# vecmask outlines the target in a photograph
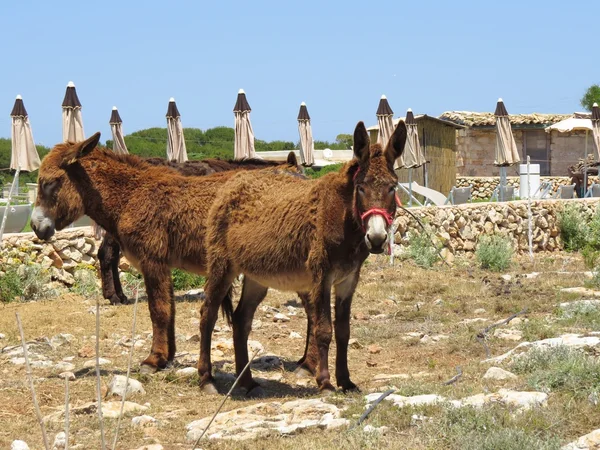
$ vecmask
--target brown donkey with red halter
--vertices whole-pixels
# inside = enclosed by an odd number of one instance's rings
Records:
[[[215,393],[210,354],[212,333],[221,303],[232,301],[227,295],[236,276],[244,273],[244,286],[241,300],[233,314],[233,330],[237,373],[241,372],[248,361],[247,342],[255,310],[266,294],[268,288],[308,293],[308,309],[313,327],[312,338],[316,344],[318,364],[316,380],[320,390],[333,390],[328,367],[328,356],[332,333],[330,298],[332,286],[335,292],[336,381],[344,391],[357,389],[350,377],[347,361],[347,348],[350,332],[350,313],[352,297],[357,285],[361,266],[370,253],[383,253],[388,243],[388,229],[396,210],[396,195],[397,177],[393,169],[394,161],[402,154],[406,139],[406,125],[401,121],[397,126],[385,150],[379,144],[371,145],[365,125],[359,121],[354,133],[354,159],[343,166],[339,173],[331,173],[317,180],[300,180],[276,174],[263,173],[260,178],[248,173],[238,173],[225,184],[210,210],[207,222],[207,252],[208,276],[205,287],[206,300],[202,306],[200,359],[198,367],[201,385],[206,393]],[[249,392],[260,389],[247,370],[239,381]]]

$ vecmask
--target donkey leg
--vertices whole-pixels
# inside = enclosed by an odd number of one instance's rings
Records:
[[[313,323],[315,328],[314,333],[314,337],[318,351],[318,366],[316,379],[318,387],[322,391],[336,391],[331,383],[328,365],[328,357],[329,349],[332,337],[332,326],[330,297],[331,285],[323,281],[314,287],[311,293],[310,299],[314,306]]]
[[[103,296],[104,298],[109,300],[111,304],[115,305],[127,302],[127,298],[123,295],[118,274],[118,264],[120,251],[120,247],[117,241],[110,234],[106,234],[98,250],[98,256],[100,264],[100,268]],[[114,269],[116,266],[116,272]]]
[[[239,375],[249,361],[247,345],[248,339],[252,326],[252,322],[256,309],[267,294],[268,288],[261,285],[245,276],[244,280],[241,297],[237,307],[233,315],[233,335],[235,354],[236,374]],[[247,369],[240,379],[240,385],[247,390],[247,395],[255,397],[262,396],[263,392],[259,384],[254,381],[250,369]]]
[[[142,268],[146,289],[148,296],[148,302],[153,329],[153,340],[150,354],[142,363],[142,367],[141,371],[145,373],[151,373],[166,367],[169,360],[174,356],[175,352],[174,319],[174,300],[172,279],[169,267],[165,264],[155,264],[147,264]]]
[[[350,380],[347,356],[350,331],[350,318],[352,297],[357,285],[359,277],[358,271],[335,286],[335,335],[337,352],[336,353],[336,378],[337,384],[344,392],[358,390],[357,386]]]
[[[313,307],[310,301],[309,293],[298,293],[305,310],[307,318],[307,327],[305,349],[303,357],[297,362],[298,366],[296,370],[294,371],[298,377],[311,376],[315,375],[318,357],[318,351],[314,337],[313,316]]]
[[[211,343],[212,335],[216,321],[218,317],[218,311],[225,296],[229,294],[230,287],[234,280],[234,275],[229,274],[227,269],[222,267],[210,268],[208,277],[205,286],[205,295],[206,297],[201,309],[200,330],[200,355],[198,363],[198,371],[200,379],[199,384],[203,391],[208,394],[214,394],[218,393],[214,383],[214,379],[212,375],[211,350]]]

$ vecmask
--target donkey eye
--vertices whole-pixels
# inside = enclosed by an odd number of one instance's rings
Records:
[[[51,182],[46,182],[44,183],[40,186],[44,194],[44,195],[49,196],[51,195],[57,185],[57,181],[49,181]]]
[[[362,186],[358,185],[360,186],[357,186],[357,190],[359,194],[364,195],[365,193],[365,192]]]
[[[396,189],[396,186],[393,186],[389,188],[389,192],[390,194],[395,193]]]

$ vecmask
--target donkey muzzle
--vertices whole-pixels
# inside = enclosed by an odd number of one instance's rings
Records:
[[[386,249],[386,245],[388,238],[387,222],[382,215],[372,215],[368,220],[366,228],[365,242],[370,253],[379,254],[383,253]]]
[[[43,240],[47,240],[51,238],[55,232],[55,225],[53,220],[45,215],[43,209],[39,207],[35,207],[32,213],[31,218],[30,224],[32,229],[35,233],[38,238]]]

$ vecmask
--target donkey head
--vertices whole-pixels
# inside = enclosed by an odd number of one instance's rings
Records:
[[[371,253],[384,253],[388,239],[388,229],[391,224],[396,211],[396,190],[398,180],[393,168],[395,160],[400,157],[404,149],[407,135],[407,130],[404,122],[400,120],[385,149],[378,144],[370,145],[369,137],[363,121],[357,124],[354,134],[354,154],[358,162],[358,168],[354,175],[354,207],[355,217],[361,225],[365,234],[365,243]]]
[[[79,158],[89,154],[98,144],[100,137],[99,132],[82,142],[57,144],[42,161],[38,178],[38,190],[36,204],[31,217],[31,227],[38,237],[45,240],[50,238],[56,230],[60,230],[84,215],[85,211],[81,195],[70,175]]]

